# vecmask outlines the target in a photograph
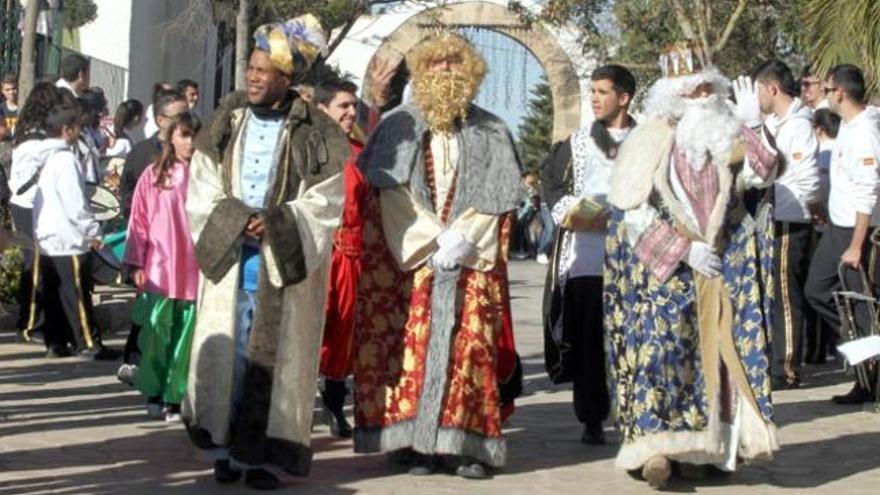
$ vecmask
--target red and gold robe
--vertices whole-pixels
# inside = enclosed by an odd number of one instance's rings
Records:
[[[363,148],[362,144],[354,140],[350,140],[352,154],[342,171],[345,185],[345,196],[340,229],[336,232],[331,257],[324,332],[322,342],[320,372],[322,376],[335,380],[344,380],[349,373],[353,349],[355,315],[357,289],[361,271],[361,257],[363,249],[363,205],[369,187],[355,163]]]
[[[481,214],[476,207],[462,205],[469,165],[460,163],[446,198],[437,198],[429,137],[419,145],[420,156],[408,184],[377,189],[365,204],[364,246],[357,312],[355,354],[353,369],[355,380],[355,451],[365,453],[410,448],[420,453],[468,456],[493,467],[505,464],[506,446],[502,437],[502,420],[513,408],[502,406],[500,385],[512,377],[516,363],[510,314],[507,273],[507,244],[511,222],[510,214]],[[457,229],[477,247],[477,255],[463,262],[461,268],[453,271],[435,270],[429,261],[437,246],[434,238],[447,228]],[[418,200],[418,181],[423,181],[429,205]]]

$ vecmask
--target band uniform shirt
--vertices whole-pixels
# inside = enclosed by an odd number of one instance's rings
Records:
[[[799,98],[795,98],[784,116],[780,118],[774,115],[767,119],[766,126],[775,138],[776,147],[782,158],[782,174],[778,176],[774,184],[774,193],[775,197],[774,214],[776,220],[782,222],[811,223],[809,205],[820,200],[820,176],[817,160],[819,145],[811,122],[812,112]]]
[[[832,149],[830,173],[829,216],[832,224],[839,227],[850,228],[855,227],[856,213],[871,214],[870,226],[880,226],[880,210],[877,203],[880,180],[878,173],[878,161],[880,161],[880,109],[868,107],[849,121],[841,123],[839,132]]]

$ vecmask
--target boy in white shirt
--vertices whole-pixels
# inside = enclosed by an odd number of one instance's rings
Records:
[[[71,349],[81,357],[99,360],[115,359],[117,353],[104,347],[94,323],[91,295],[92,284],[88,268],[89,252],[101,244],[98,239],[99,225],[88,208],[85,193],[83,172],[73,149],[77,142],[80,130],[81,108],[70,104],[61,104],[52,109],[46,117],[45,126],[47,137],[43,142],[51,150],[40,173],[33,211],[34,233],[41,255],[46,315],[44,333],[50,356],[61,357],[70,355]]]
[[[751,74],[758,86],[759,104],[762,112],[769,115],[764,124],[774,138],[781,162],[779,174],[774,184],[774,202],[775,231],[774,268],[776,305],[773,317],[772,354],[771,369],[773,390],[796,388],[800,385],[803,334],[812,319],[803,289],[809,266],[813,232],[813,212],[820,208],[820,175],[817,163],[818,142],[811,123],[812,111],[797,96],[796,82],[788,66],[778,60],[768,60],[759,65]]]
[[[871,241],[870,232],[880,225],[880,208],[878,204],[880,149],[880,110],[866,105],[865,81],[862,71],[853,65],[843,64],[833,68],[825,84],[825,93],[831,109],[840,115],[842,120],[837,138],[832,149],[830,168],[830,191],[828,205],[830,226],[818,244],[811,264],[805,289],[805,295],[816,313],[833,329],[839,333],[841,324],[833,299],[833,291],[839,290],[838,264],[843,264],[847,287],[857,291],[862,290],[858,268],[875,271],[867,274],[873,294],[880,294],[880,278],[877,271],[878,263],[872,263],[876,248]],[[873,400],[873,392],[858,383],[848,394],[833,397],[832,401],[839,404],[856,404]],[[860,328],[869,328],[870,320],[867,309],[857,304],[855,317]]]

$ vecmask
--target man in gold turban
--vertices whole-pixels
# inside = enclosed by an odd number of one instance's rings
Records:
[[[255,489],[276,489],[279,470],[298,475],[308,475],[312,456],[310,436],[328,271],[328,255],[341,212],[344,187],[340,171],[350,152],[347,138],[336,123],[290,88],[308,71],[326,49],[320,26],[312,16],[259,27],[247,71],[247,90],[227,95],[197,139],[186,205],[200,269],[197,322],[194,335],[187,395],[183,407],[184,420],[195,445],[212,451],[217,482],[234,482],[244,473],[246,483]]]

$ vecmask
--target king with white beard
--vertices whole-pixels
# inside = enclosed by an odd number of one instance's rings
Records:
[[[769,458],[777,447],[772,420],[767,335],[771,320],[772,217],[764,189],[776,178],[777,154],[762,137],[763,130],[745,126],[759,110],[756,89],[750,80],[741,77],[734,85],[736,107],[726,101],[732,84],[710,65],[697,45],[683,42],[661,58],[664,75],[650,90],[645,105],[649,120],[636,128],[622,146],[612,174],[609,201],[613,208],[606,248],[604,301],[612,400],[623,442],[615,463],[620,468],[638,472],[654,487],[666,485],[673,463],[680,463],[679,473],[704,475],[705,465],[724,471],[734,471],[738,459]]]

